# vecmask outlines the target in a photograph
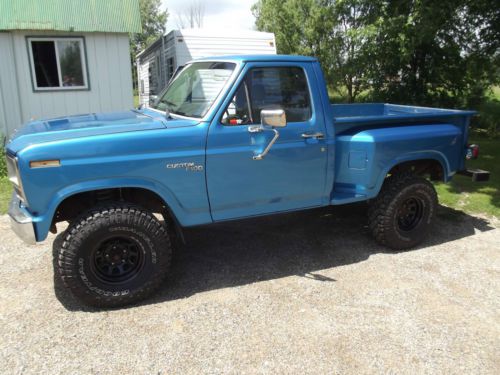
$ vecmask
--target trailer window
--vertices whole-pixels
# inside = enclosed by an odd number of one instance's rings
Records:
[[[211,107],[230,77],[236,65],[237,64],[224,62],[197,62],[187,66],[175,77],[161,97],[152,107],[163,111],[167,111],[171,114],[199,118],[203,117]]]
[[[311,109],[309,88],[305,74],[302,68],[296,67],[268,67],[264,68],[254,68],[249,71],[243,81],[225,112],[222,119],[222,124],[235,125],[256,124],[260,123],[260,111],[264,109],[270,109],[281,108],[285,110],[288,122],[303,122],[309,120],[312,114]]]
[[[173,78],[175,66],[174,65],[174,59],[172,58],[168,58],[167,61],[168,72],[168,76],[167,77],[169,81],[172,77]]]
[[[28,43],[34,90],[38,91],[88,89],[88,83],[87,72],[85,62],[85,52],[83,38],[28,38]]]

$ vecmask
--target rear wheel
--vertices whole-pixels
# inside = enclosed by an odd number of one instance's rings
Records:
[[[63,282],[82,303],[99,307],[117,307],[137,302],[146,297],[156,290],[167,275],[171,257],[171,246],[165,227],[149,212],[139,207],[122,203],[118,203],[91,209],[73,222],[64,234],[64,239],[58,251],[58,268]]]
[[[437,206],[437,194],[432,184],[426,179],[410,174],[399,174],[388,177],[379,195],[370,207],[369,216],[369,226],[372,234],[378,243],[394,249],[406,249],[416,246],[424,240],[431,228]]]

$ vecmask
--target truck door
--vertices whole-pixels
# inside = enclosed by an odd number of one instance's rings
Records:
[[[251,63],[246,65],[234,86],[210,125],[207,144],[206,168],[207,184],[212,216],[215,221],[324,205],[328,200],[325,190],[327,151],[324,139],[325,125],[317,83],[311,63]],[[279,114],[283,109],[286,116],[286,126],[281,128],[261,127],[261,110],[276,110]],[[279,137],[264,156],[262,155],[277,133]]]

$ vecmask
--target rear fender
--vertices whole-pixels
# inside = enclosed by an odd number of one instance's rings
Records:
[[[434,160],[440,163],[443,173],[444,182],[448,182],[454,174],[450,172],[450,166],[448,160],[444,154],[438,151],[434,150],[426,150],[428,151],[411,152],[413,153],[404,154],[394,159],[385,167],[377,178],[377,182],[375,186],[372,191],[370,198],[376,197],[379,193],[381,189],[386,177],[391,170],[395,167],[401,164],[408,162],[422,160]]]

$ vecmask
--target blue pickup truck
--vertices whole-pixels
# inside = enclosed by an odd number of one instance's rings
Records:
[[[486,171],[465,169],[465,158],[476,156],[478,147],[467,145],[469,121],[474,112],[385,104],[331,105],[318,60],[310,57],[278,56],[226,56],[196,60],[183,67],[152,107],[122,112],[78,115],[30,122],[18,131],[6,146],[9,177],[15,189],[9,211],[13,230],[25,241],[32,244],[46,239],[49,231],[56,233],[58,222],[69,222],[58,250],[58,274],[75,296],[85,304],[103,307],[119,306],[136,302],[156,290],[168,273],[172,251],[171,238],[182,237],[182,228],[270,214],[364,201],[369,202],[368,225],[376,241],[392,249],[404,249],[416,246],[423,240],[432,225],[437,205],[437,194],[428,179],[447,182],[457,173],[467,174],[477,181],[489,179]]]

